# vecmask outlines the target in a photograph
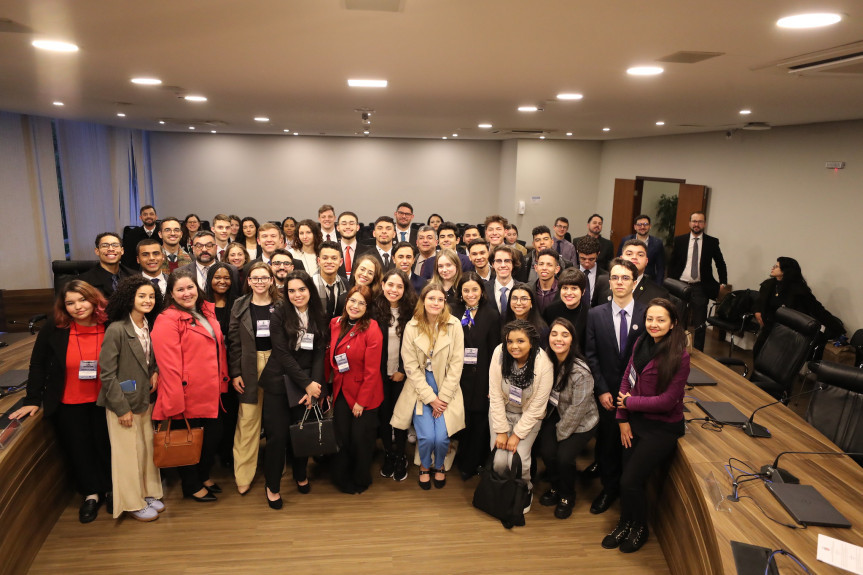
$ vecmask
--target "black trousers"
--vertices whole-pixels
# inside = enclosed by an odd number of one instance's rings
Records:
[[[210,474],[214,461],[215,456],[222,434],[222,420],[218,418],[194,418],[188,420],[192,427],[200,427],[204,430],[200,463],[193,465],[178,467],[177,471],[181,479],[183,495],[188,496],[201,490],[204,486],[204,482],[210,479]],[[177,421],[172,421],[172,429],[177,426]]]
[[[378,409],[365,409],[360,417],[355,417],[343,394],[339,394],[334,407],[334,430],[340,451],[335,455],[332,468],[332,478],[336,486],[343,490],[363,491],[372,483],[371,466],[373,458],[378,422]]]
[[[631,447],[624,449],[623,460],[623,471],[621,479],[621,518],[642,523],[647,523],[648,506],[645,486],[651,474],[665,462],[675,451],[678,439],[685,431],[685,421],[673,423],[661,422],[645,418],[642,414],[630,413],[630,423],[633,435]]]
[[[541,441],[541,453],[552,488],[556,490],[560,496],[567,499],[571,502],[575,495],[576,463],[576,458],[596,432],[596,428],[583,432],[574,433],[562,441],[557,440],[556,425],[560,420],[559,414],[556,409],[543,421],[540,435]]]
[[[620,490],[620,479],[622,471],[622,459],[623,451],[620,436],[619,426],[616,417],[616,410],[608,411],[599,404],[599,422],[597,427],[596,460],[599,466],[601,482],[604,490],[614,495],[618,494]],[[612,394],[616,397],[616,389]]]
[[[692,292],[690,303],[691,315],[690,322],[694,329],[693,338],[693,347],[703,352],[706,336],[706,327],[701,325],[705,323],[707,316],[708,298],[700,282],[691,284]]]
[[[488,419],[488,409],[481,411],[465,411],[465,428],[456,435],[459,445],[456,457],[456,463],[461,471],[465,473],[475,474],[478,467],[485,465],[490,453],[490,429]]]
[[[404,380],[400,382],[396,382],[384,375],[383,382],[384,399],[381,405],[378,409],[379,423],[379,436],[386,451],[397,456],[404,455],[408,435],[407,430],[393,428],[390,424],[395,404],[404,386]],[[394,435],[395,441],[392,440]]]
[[[112,490],[110,445],[105,408],[98,405],[94,402],[81,404],[60,404],[52,417],[57,433],[59,443],[67,459],[76,490],[83,496],[94,494],[104,495]]]
[[[308,457],[293,457],[290,438],[290,425],[299,422],[306,410],[304,405],[290,407],[287,394],[273,394],[259,389],[259,393],[265,393],[262,411],[262,422],[267,439],[264,454],[264,469],[266,485],[272,493],[279,493],[282,474],[286,460],[290,460],[292,468],[293,479],[298,482],[303,482],[308,478],[307,473]]]
[[[233,453],[234,431],[236,428],[238,419],[239,399],[238,395],[233,389],[229,389],[228,392],[221,394],[221,401],[225,411],[219,410],[219,418],[222,422],[222,436],[217,449],[217,453],[223,465],[227,467],[231,466],[233,461]]]

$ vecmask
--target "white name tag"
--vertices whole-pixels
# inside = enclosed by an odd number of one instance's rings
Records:
[[[514,404],[520,406],[522,405],[522,394],[523,390],[518,387],[510,385],[509,394],[509,401]]]
[[[348,372],[349,366],[346,354],[342,353],[334,356],[334,358],[337,364],[337,368],[340,373]]]
[[[256,337],[270,337],[270,320],[257,320]]]
[[[78,378],[81,380],[95,380],[97,377],[97,360],[83,360],[80,362],[79,369]]]
[[[464,348],[464,364],[473,365],[477,364],[478,348]]]
[[[301,339],[300,348],[304,350],[313,350],[314,340],[314,334],[310,333],[305,333]]]
[[[559,400],[559,392],[557,391],[552,391],[550,394],[549,398],[549,402],[550,402],[552,406],[558,406]]]

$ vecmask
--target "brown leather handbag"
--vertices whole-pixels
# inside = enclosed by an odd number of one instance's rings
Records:
[[[186,429],[170,430],[171,420],[163,421],[154,433],[154,445],[153,456],[155,467],[166,468],[194,465],[200,461],[204,428],[191,428],[188,420],[184,417]]]

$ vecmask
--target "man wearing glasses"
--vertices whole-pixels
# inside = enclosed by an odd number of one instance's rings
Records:
[[[182,238],[182,229],[179,219],[172,217],[168,217],[161,221],[159,232],[159,236],[162,242],[162,246],[164,257],[162,268],[162,272],[167,275],[179,267],[186,266],[191,263],[191,256],[179,245]]]
[[[647,277],[652,279],[656,284],[661,285],[664,279],[665,267],[665,255],[662,241],[657,237],[649,235],[651,228],[651,218],[645,214],[641,214],[635,219],[634,226],[635,234],[625,236],[621,241],[620,247],[618,251],[618,256],[621,256],[626,242],[633,239],[637,239],[645,243],[647,247],[647,255],[648,263],[644,273]]]
[[[553,230],[554,234],[553,243],[553,248],[562,257],[566,260],[572,263],[576,263],[576,249],[574,245],[566,239],[570,224],[566,217],[558,217],[555,222]]]
[[[103,232],[96,237],[94,254],[99,258],[99,265],[80,275],[78,279],[85,281],[100,290],[105,297],[109,298],[115,291],[120,279],[134,274],[136,272],[119,264],[124,253],[121,239],[117,234],[110,232]]]
[[[495,280],[487,283],[485,287],[487,298],[493,302],[502,316],[506,313],[509,296],[515,284],[513,277],[513,273],[519,264],[519,259],[515,251],[512,247],[505,245],[499,245],[492,250],[492,266],[495,272]]]
[[[276,286],[281,290],[285,284],[287,275],[294,270],[294,261],[292,255],[286,249],[277,249],[273,254],[270,261],[270,265],[274,273]]]
[[[212,231],[206,230],[202,230],[196,233],[192,241],[192,248],[194,261],[188,265],[179,269],[184,269],[195,274],[198,287],[206,293],[206,287],[208,270],[216,261],[217,244],[215,235]],[[229,264],[225,264],[230,268],[232,279],[232,285],[237,285],[237,272],[235,267]]]
[[[411,228],[411,223],[414,218],[413,208],[412,205],[406,202],[402,202],[398,206],[394,214],[396,225],[395,239],[393,243],[406,242],[416,245],[417,235],[417,230]]]

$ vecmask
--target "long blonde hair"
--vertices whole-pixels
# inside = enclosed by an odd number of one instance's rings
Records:
[[[414,311],[413,318],[418,322],[420,331],[425,334],[431,339],[434,339],[437,334],[446,329],[447,322],[451,316],[448,305],[446,302],[446,293],[443,288],[442,284],[432,281],[425,286],[422,290],[419,297]],[[439,291],[444,297],[445,301],[443,309],[438,317],[435,326],[429,322],[425,309],[425,300],[428,294],[433,291]]]

